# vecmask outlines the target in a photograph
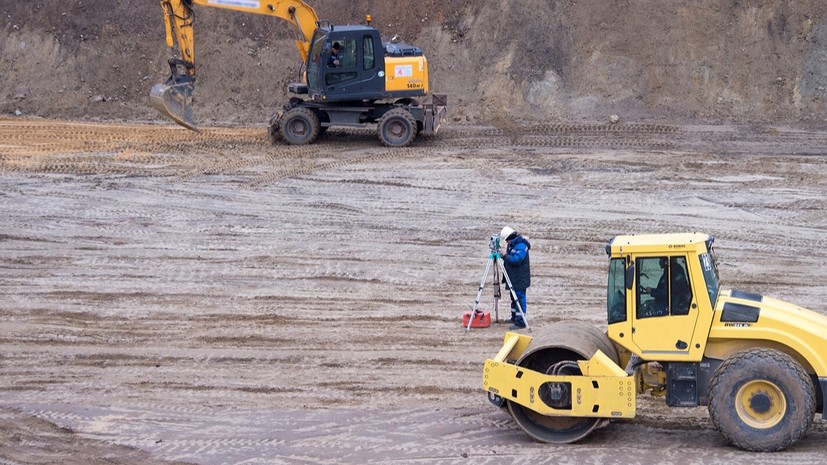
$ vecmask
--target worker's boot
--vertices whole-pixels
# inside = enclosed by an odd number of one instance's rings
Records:
[[[515,315],[517,314],[513,315],[511,320],[512,324],[509,329],[512,330],[523,329],[527,326],[526,325],[521,315]]]

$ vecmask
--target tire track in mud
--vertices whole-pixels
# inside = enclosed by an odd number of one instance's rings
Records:
[[[216,157],[223,157],[222,146],[229,146],[231,151],[244,152],[261,143],[260,137],[264,131],[245,129],[236,130],[207,128],[197,135],[176,129],[148,126],[126,126],[52,122],[39,124],[17,125],[0,120],[0,139],[15,142],[14,150],[0,149],[4,156],[4,167],[12,171],[29,171],[49,173],[80,174],[115,174],[138,175],[175,175],[175,172],[164,172],[165,165],[176,168],[169,155],[173,155],[197,168],[199,161],[185,155],[200,151]],[[243,161],[235,160],[231,163],[215,164],[202,170],[219,169],[235,170],[244,166]],[[163,163],[161,167],[149,168],[144,165]],[[89,156],[90,152],[101,152],[106,155]]]
[[[30,168],[1,177],[6,234],[0,234],[4,294],[0,389],[4,404],[17,406],[83,434],[205,464],[259,459],[320,462],[409,461],[415,463],[491,463],[554,456],[562,461],[620,463],[655,446],[677,462],[733,458],[701,410],[686,415],[654,403],[641,405],[639,421],[615,423],[577,446],[560,447],[534,444],[506,415],[489,405],[479,385],[481,363],[501,346],[505,324],[465,334],[459,326],[460,312],[471,306],[485,263],[491,225],[516,222],[533,238],[533,327],[566,318],[605,324],[605,242],[620,232],[674,232],[675,228],[704,227],[719,237],[724,263],[744,260],[721,270],[738,284],[780,284],[788,294],[802,293],[805,308],[826,301],[823,288],[810,283],[825,280],[821,191],[827,182],[827,164],[817,157],[729,156],[680,145],[697,134],[690,128],[551,125],[518,131],[453,127],[402,150],[385,149],[368,130],[329,131],[317,144],[297,147],[268,144],[264,130],[218,130],[157,140],[158,128],[140,126],[126,141],[100,141],[108,149],[63,153],[55,140],[50,153],[31,158],[66,159],[101,172],[72,176],[72,166],[56,168],[49,178]],[[799,447],[820,458],[824,426]],[[134,164],[135,174],[105,174],[127,160]],[[0,147],[2,171],[22,155],[6,154]],[[776,276],[763,276],[761,269],[769,261]],[[676,146],[649,150],[665,139]]]
[[[446,144],[452,147],[475,148],[502,147],[518,148],[529,147],[582,148],[661,148],[673,146],[670,141],[652,137],[679,132],[678,127],[643,124],[613,125],[578,124],[552,124],[510,129],[454,126],[446,128],[436,137],[438,146]],[[478,140],[468,140],[474,138]]]
[[[354,159],[337,161],[302,167],[282,169],[277,172],[252,181],[247,186],[257,188],[276,181],[357,164],[372,163],[389,159],[403,159],[431,154],[435,151],[460,148],[464,150],[489,149],[497,147],[515,149],[541,147],[574,148],[643,148],[662,149],[672,145],[667,141],[629,138],[615,139],[603,139],[593,136],[581,138],[568,137],[560,138],[537,137],[533,138],[522,137],[515,140],[512,136],[504,137],[505,132],[497,129],[484,129],[479,131],[489,137],[500,137],[494,140],[469,140],[466,134],[459,131],[448,132],[447,137],[442,137],[444,133],[430,138],[417,140],[413,147],[402,149],[392,149],[384,148],[384,153],[371,155]],[[677,129],[669,127],[650,127],[646,125],[636,125],[632,128],[590,125],[575,126],[569,125],[556,125],[547,127],[531,128],[519,134],[538,135],[555,130],[561,132],[578,132],[621,133],[646,131],[656,133],[671,132]],[[343,134],[358,135],[362,132],[343,130]]]
[[[336,169],[359,164],[365,164],[383,161],[390,159],[398,160],[411,158],[415,156],[422,156],[428,153],[427,150],[418,148],[402,148],[400,149],[387,149],[380,153],[340,160],[325,162],[306,166],[282,168],[270,174],[265,175],[245,184],[246,187],[255,188],[259,188],[273,182],[277,181],[311,174],[316,172]]]
[[[533,147],[585,148],[596,149],[598,148],[607,149],[639,149],[644,148],[654,150],[662,149],[674,146],[671,142],[663,140],[654,140],[627,138],[617,139],[593,138],[582,138],[568,137],[558,138],[538,137],[536,138],[522,138],[514,143],[515,148]]]
[[[466,125],[461,124],[448,126],[440,131],[439,135],[448,135],[454,137],[464,134],[492,136],[506,136],[515,134],[522,135],[544,135],[550,132],[571,133],[626,133],[655,134],[676,133],[682,131],[678,126],[638,123],[610,124],[574,124],[558,123],[556,124],[543,124],[531,126],[507,128],[502,128]]]
[[[724,460],[735,463],[753,463],[756,457],[727,448],[721,438],[693,418],[684,418],[682,423],[654,415],[641,422],[636,420],[618,421],[595,432],[591,438],[575,445],[556,445],[533,442],[516,429],[508,415],[492,407],[469,401],[468,405],[447,407],[436,411],[425,408],[395,409],[383,411],[330,408],[308,411],[263,408],[254,411],[213,408],[190,412],[191,424],[182,424],[173,420],[156,406],[146,406],[142,428],[133,412],[113,407],[96,409],[85,415],[72,414],[67,406],[36,410],[36,416],[78,430],[107,428],[110,441],[148,450],[163,458],[198,462],[205,465],[228,463],[259,463],[264,456],[267,463],[329,462],[334,463],[465,463],[496,464],[506,462],[530,462],[553,456],[558,463],[578,463],[584,460],[607,464],[650,463],[651,459],[641,448],[661,450],[661,459],[669,463],[681,462],[714,463]],[[818,451],[825,434],[813,431],[794,451],[785,453],[789,460],[808,462]]]
[[[265,139],[266,130],[207,128],[197,135],[184,130],[152,126],[125,126],[85,123],[51,122],[34,123],[0,120],[0,138],[12,142],[1,149],[0,168],[13,172],[36,172],[49,174],[157,176],[170,177],[181,183],[204,175],[251,174],[257,177],[243,185],[257,188],[276,181],[356,164],[372,163],[400,156],[404,157],[421,156],[434,151],[457,150],[540,148],[664,148],[670,145],[668,141],[650,139],[647,134],[657,135],[676,131],[675,127],[640,124],[618,125],[570,124],[541,125],[514,131],[491,128],[448,127],[437,136],[418,139],[412,150],[402,151],[379,147],[372,130],[350,129],[329,131],[317,145],[305,147],[269,145]],[[313,162],[317,158],[347,149],[384,153],[343,160]],[[253,174],[274,166],[279,169],[262,175]],[[614,137],[631,133],[634,137]],[[563,134],[581,134],[574,138]],[[562,134],[549,137],[549,132]]]

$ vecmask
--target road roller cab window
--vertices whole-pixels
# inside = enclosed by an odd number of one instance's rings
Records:
[[[719,291],[719,278],[717,266],[712,251],[699,256],[701,267],[703,273],[707,291],[710,301],[711,308],[714,308],[716,303]]]
[[[686,258],[682,256],[670,257],[663,256],[642,258],[636,260],[637,275],[636,280],[637,285],[636,300],[636,315],[637,319],[672,315],[687,315],[692,299],[692,293],[687,273]]]
[[[625,274],[625,261],[620,257],[615,259],[611,259],[609,268],[607,305],[608,317],[608,324],[611,324],[626,321],[626,297]]]

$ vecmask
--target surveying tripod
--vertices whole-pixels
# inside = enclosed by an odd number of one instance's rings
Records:
[[[496,235],[491,236],[489,245],[490,253],[486,268],[481,280],[472,313],[467,326],[466,333],[470,331],[474,318],[480,311],[478,309],[480,300],[487,277],[492,268],[494,269],[494,277],[493,282],[495,286],[494,301],[495,321],[499,322],[498,315],[498,302],[501,297],[500,286],[501,282],[499,274],[500,272],[504,278],[511,295],[512,300],[515,304],[525,324],[527,329],[531,330],[524,311],[514,291],[510,278],[505,269],[502,256],[500,252],[500,237]]]

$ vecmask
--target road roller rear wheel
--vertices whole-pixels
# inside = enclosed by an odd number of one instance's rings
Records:
[[[758,348],[735,353],[716,369],[711,380],[708,393],[710,416],[715,427],[733,444],[746,450],[758,452],[768,452],[784,450],[804,436],[809,429],[816,411],[817,397],[814,385],[808,373],[800,364],[787,354],[771,349]]]
[[[559,374],[570,375],[581,375],[579,368],[571,362],[590,359],[598,349],[618,364],[618,356],[613,344],[606,335],[590,325],[582,322],[560,322],[543,330],[543,334],[534,339],[528,349],[517,362],[518,366],[551,375],[556,366]],[[507,401],[507,408],[517,424],[530,436],[538,441],[548,443],[571,443],[584,438],[596,429],[607,424],[609,420],[602,418],[565,417],[554,417],[542,415],[515,402]],[[542,388],[538,394],[543,397]]]

